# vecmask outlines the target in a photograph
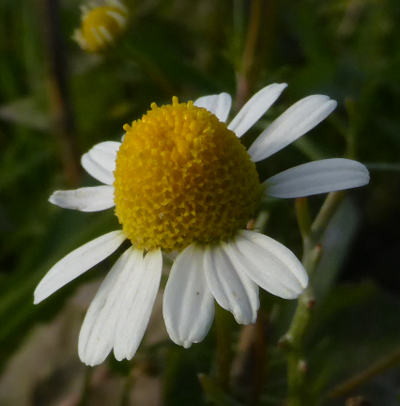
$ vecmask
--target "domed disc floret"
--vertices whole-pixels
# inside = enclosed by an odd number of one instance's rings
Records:
[[[182,249],[194,242],[208,244],[231,238],[237,231],[244,228],[248,220],[254,213],[260,199],[261,189],[256,169],[246,150],[233,132],[214,115],[205,109],[194,106],[192,102],[180,103],[175,96],[172,104],[159,107],[153,103],[150,110],[140,119],[124,126],[126,134],[117,156],[115,175],[115,195],[116,213],[124,232],[136,248],[149,250],[157,248],[169,251]]]

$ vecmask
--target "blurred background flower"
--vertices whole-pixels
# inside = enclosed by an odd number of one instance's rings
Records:
[[[128,10],[119,0],[107,0],[102,3],[96,4],[81,5],[81,27],[76,29],[73,34],[73,38],[80,46],[84,50],[91,52],[99,52],[104,50],[113,45],[116,39],[125,29],[127,25],[129,15]]]
[[[76,352],[76,341],[85,310],[106,272],[115,261],[115,255],[37,307],[32,304],[34,287],[52,264],[74,248],[117,226],[113,213],[98,216],[53,208],[47,200],[53,190],[96,184],[82,172],[78,158],[94,144],[111,139],[120,140],[122,124],[142,115],[153,101],[163,104],[178,94],[183,102],[199,95],[227,91],[236,96],[236,111],[253,92],[271,82],[289,82],[289,87],[281,99],[242,141],[248,147],[263,128],[295,101],[309,94],[326,94],[338,101],[338,109],[325,122],[276,156],[256,165],[262,180],[289,167],[312,160],[343,156],[361,161],[370,169],[372,182],[368,187],[347,193],[322,239],[323,253],[313,277],[316,304],[304,339],[304,361],[297,364],[306,378],[306,405],[343,405],[348,398],[369,400],[373,405],[398,405],[399,370],[393,367],[400,361],[398,318],[399,295],[397,227],[399,214],[400,96],[400,8],[397,0],[260,1],[232,0],[191,2],[180,0],[124,1],[132,20],[119,40],[101,54],[83,52],[70,37],[80,22],[80,1],[43,1],[3,0],[0,4],[0,225],[1,229],[0,262],[0,405],[102,405],[127,404],[164,405],[243,404],[282,405],[287,395],[286,353],[276,344],[288,328],[296,305],[262,294],[258,322],[242,329],[227,312],[217,311],[217,322],[205,341],[185,351],[169,341],[163,324],[159,296],[142,346],[131,364],[110,361],[92,370],[81,365]],[[288,246],[301,258],[302,242],[292,201],[267,200],[253,226]],[[309,198],[310,213],[314,216],[323,202],[323,197]]]

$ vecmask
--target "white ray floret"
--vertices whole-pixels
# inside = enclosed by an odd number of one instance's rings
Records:
[[[110,10],[106,13],[111,17],[118,23],[121,28],[123,28],[125,27],[127,23],[127,19],[122,15],[119,13],[115,11]]]
[[[82,274],[112,254],[122,243],[126,238],[121,230],[110,232],[87,243],[70,253],[58,262],[48,271],[35,290],[34,295],[34,303],[37,304],[49,296],[62,287]]]
[[[272,155],[296,140],[316,126],[322,121],[336,108],[337,102],[324,95],[313,95],[304,98],[297,102],[288,109],[275,120],[258,136],[249,149],[249,154],[254,162],[260,161]]]
[[[91,27],[91,31],[94,37],[99,45],[103,45],[104,44],[104,40],[100,34],[99,35],[98,28],[96,27]]]
[[[242,231],[232,244],[227,244],[227,252],[237,268],[248,275],[248,277],[265,290],[277,296],[287,299],[293,299],[298,297],[306,287],[308,282],[308,276],[301,263],[289,249],[275,240],[257,232],[247,231]]]
[[[248,324],[256,322],[257,312],[259,307],[258,290],[258,286],[230,260],[231,259],[224,249],[225,244],[221,244],[216,246],[205,249],[205,260],[204,265],[207,283],[210,290],[215,299],[221,307],[231,312],[239,324]]]
[[[84,19],[91,10],[93,8],[86,5],[80,5],[80,8],[79,6],[81,13],[81,19]]]
[[[81,163],[84,169],[94,178],[107,185],[112,185],[114,182],[114,174],[116,158],[121,142],[106,141],[95,145],[86,153],[81,157]]]
[[[122,11],[126,13],[128,13],[128,10],[126,6],[119,0],[107,0],[107,4],[111,6],[113,6],[120,9]]]
[[[173,263],[165,289],[163,300],[163,315],[167,331],[170,337],[176,344],[184,346],[186,348],[190,347],[192,343],[200,342],[208,332],[213,320],[215,310],[213,297],[207,285],[204,269],[203,253],[202,250],[194,245],[188,245],[177,257]]]
[[[231,108],[232,101],[231,96],[227,93],[221,93],[217,95],[204,96],[197,99],[194,103],[195,106],[205,108],[210,112],[217,116],[218,119],[222,122],[226,122]]]
[[[366,167],[357,161],[340,158],[335,158],[311,162],[294,167],[273,176],[264,182],[265,192],[268,195],[280,198],[294,198],[307,196],[358,187],[368,184],[370,179],[369,173]]]
[[[99,26],[98,29],[102,35],[103,38],[110,43],[113,41],[113,38],[105,26]]]
[[[97,292],[90,305],[81,328],[79,337],[78,350],[80,358],[86,365],[93,366],[102,363],[110,352],[114,345],[115,338],[116,326],[121,310],[123,293],[126,288],[130,273],[137,266],[143,254],[142,252],[129,248],[118,260],[107,275]]]
[[[82,49],[86,49],[88,45],[88,43],[86,39],[84,37],[81,30],[79,29],[75,29],[72,36],[72,39],[75,40]]]
[[[146,330],[159,287],[162,268],[162,257],[161,250],[157,249],[149,252],[137,262],[130,272],[129,278],[126,282],[126,286],[120,299],[122,303],[121,309],[115,331],[114,352],[116,360],[130,359],[134,356]]]
[[[228,127],[231,130],[239,137],[245,134],[268,110],[288,85],[285,83],[274,83],[265,87],[252,96],[249,101],[245,104],[231,122]]]
[[[86,187],[73,190],[66,190],[56,191],[50,196],[49,201],[53,204],[63,208],[77,210],[85,212],[93,212],[105,210],[114,207],[114,190],[113,186],[97,186],[93,187]]]

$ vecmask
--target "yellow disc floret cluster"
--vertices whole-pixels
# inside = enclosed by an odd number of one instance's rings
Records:
[[[73,37],[84,50],[91,52],[98,52],[102,51],[110,45],[121,33],[125,28],[127,23],[128,11],[119,0],[106,0],[105,5],[97,6],[84,6],[82,9],[82,19],[80,29],[75,30]]]
[[[182,249],[194,242],[206,244],[228,239],[245,226],[253,214],[259,201],[261,189],[255,166],[244,147],[232,131],[214,115],[205,109],[194,106],[192,102],[180,103],[175,96],[172,104],[159,107],[153,103],[150,110],[140,119],[124,126],[126,134],[117,156],[115,175],[115,195],[116,213],[125,233],[136,248],[151,250],[157,248],[169,251]]]

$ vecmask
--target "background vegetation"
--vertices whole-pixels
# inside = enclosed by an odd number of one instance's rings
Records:
[[[162,320],[158,299],[146,338],[132,362],[116,363],[111,356],[105,364],[90,370],[79,363],[76,346],[80,323],[96,288],[115,257],[109,259],[38,306],[32,304],[33,289],[50,266],[72,249],[110,229],[117,222],[112,213],[84,214],[52,207],[46,200],[53,190],[95,184],[79,167],[79,156],[97,142],[121,137],[123,124],[141,116],[152,102],[169,102],[174,94],[187,101],[212,92],[227,91],[236,97],[237,106],[255,91],[272,82],[288,82],[289,88],[258,125],[263,126],[295,101],[312,93],[328,94],[340,103],[335,113],[311,133],[258,167],[262,179],[296,164],[321,158],[351,156],[367,164],[372,178],[370,186],[348,193],[323,238],[324,253],[314,277],[316,300],[304,338],[302,403],[306,405],[399,405],[400,370],[399,283],[398,279],[400,170],[400,5],[398,0],[252,0],[187,1],[181,0],[161,0],[125,1],[132,13],[131,24],[124,37],[104,55],[87,55],[69,38],[80,20],[79,1],[23,0],[1,0],[0,5],[0,338],[0,405],[205,405],[283,405],[287,399],[286,350],[278,341],[288,328],[296,303],[277,299],[263,292],[258,324],[244,328],[235,324],[231,315],[219,310],[217,321],[205,341],[185,351],[168,340]],[[301,258],[301,237],[297,227],[293,200],[267,202],[261,214],[266,233],[287,245]],[[324,197],[312,197],[309,201],[312,212],[317,213]],[[243,139],[248,146],[258,129]]]

